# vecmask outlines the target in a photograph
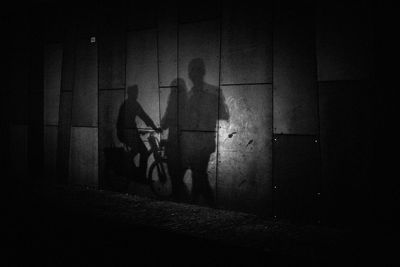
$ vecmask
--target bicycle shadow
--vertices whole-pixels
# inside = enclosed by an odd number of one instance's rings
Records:
[[[106,172],[104,184],[107,189],[127,192],[131,181],[146,184],[147,180],[146,173],[148,160],[151,153],[146,146],[140,136],[140,131],[135,120],[139,118],[148,126],[156,130],[157,126],[145,111],[137,100],[139,89],[137,85],[132,85],[127,88],[127,99],[119,106],[117,121],[115,126],[117,138],[120,145],[115,147],[109,147],[104,149],[105,161],[105,168]],[[138,157],[138,162],[136,162]]]
[[[172,81],[165,111],[161,119],[161,128],[169,133],[165,143],[165,152],[167,160],[168,171],[171,178],[172,196],[174,200],[199,204],[203,203],[209,206],[215,206],[215,186],[210,184],[209,167],[211,158],[215,159],[218,120],[229,120],[229,114],[223,93],[219,87],[205,82],[206,69],[204,61],[200,58],[195,58],[188,64],[188,76],[192,84],[191,88],[187,88],[185,80],[180,78]],[[127,88],[127,99],[123,102],[118,111],[118,116],[116,124],[117,139],[124,146],[107,148],[104,150],[106,161],[106,168],[114,174],[109,176],[106,187],[115,190],[115,175],[125,180],[126,185],[124,189],[115,191],[127,191],[130,181],[140,182],[146,180],[147,164],[151,152],[146,146],[141,138],[136,122],[137,118],[141,119],[147,126],[156,129],[154,122],[144,110],[138,101],[138,87],[134,85]],[[140,159],[136,168],[133,162],[135,157]]]

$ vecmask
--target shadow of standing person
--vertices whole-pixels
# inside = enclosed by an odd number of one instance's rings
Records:
[[[170,174],[172,187],[172,196],[175,201],[181,201],[187,198],[188,193],[183,182],[183,174],[181,168],[181,160],[179,151],[178,134],[178,101],[182,105],[184,105],[186,98],[187,88],[184,80],[179,78],[172,81],[170,85],[171,90],[168,99],[166,110],[161,120],[161,127],[164,132],[162,133],[168,133],[167,142],[166,141],[165,151],[167,158],[168,169]]]
[[[216,148],[216,137],[218,120],[229,120],[229,114],[223,94],[219,87],[206,83],[204,79],[206,72],[204,61],[199,58],[195,58],[189,64],[188,71],[189,77],[193,84],[193,86],[189,92],[187,97],[185,103],[179,103],[182,111],[180,115],[180,119],[183,131],[187,130],[190,134],[186,137],[181,139],[182,157],[182,173],[189,169],[192,171],[192,202],[197,204],[202,196],[209,207],[215,205],[214,194],[209,182],[207,170],[211,154],[215,152]]]
[[[127,175],[135,175],[135,177],[128,177],[140,182],[146,182],[147,161],[150,153],[147,149],[140,137],[139,131],[136,124],[136,117],[140,118],[148,126],[159,133],[161,130],[154,123],[147,113],[143,109],[137,100],[138,96],[138,85],[128,86],[127,93],[128,97],[120,107],[116,126],[117,130],[117,136],[120,142],[124,144],[125,150],[129,152],[129,164],[134,164],[133,159],[138,153],[140,157],[139,164],[136,172]],[[130,129],[132,133],[127,134]]]

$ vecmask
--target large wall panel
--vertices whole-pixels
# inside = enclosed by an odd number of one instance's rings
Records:
[[[69,184],[77,184],[90,186],[97,187],[98,185],[98,129],[90,127],[72,127],[71,132],[71,138],[69,168]]]
[[[9,141],[8,145],[9,151],[9,159],[10,164],[9,168],[11,177],[19,178],[25,178],[28,173],[28,126],[23,124],[19,125],[14,124],[9,126]]]
[[[234,5],[229,4],[223,7],[221,66],[221,84],[268,83],[272,83],[272,4],[260,3],[260,5],[250,5],[243,4]]]
[[[8,82],[5,88],[6,91],[17,91],[22,92],[25,90],[27,91],[29,86],[30,64],[30,50],[31,48],[27,38],[29,35],[29,31],[27,27],[21,27],[14,31],[8,36],[9,40],[8,45],[10,45],[9,50],[7,50],[8,56],[6,59],[11,59],[6,61],[7,67],[7,75],[9,72]],[[20,16],[18,17],[21,19],[27,19]],[[39,88],[42,90],[44,88]]]
[[[44,129],[44,168],[45,172],[44,172],[46,180],[54,184],[57,180],[57,167],[56,163],[57,157],[57,147],[58,127],[56,126],[45,126]]]
[[[179,14],[179,23],[189,23],[207,20],[220,18],[221,12],[222,0],[205,0],[197,2],[178,0]]]
[[[73,91],[74,83],[75,67],[75,63],[76,57],[75,59],[76,31],[76,26],[72,23],[66,30],[63,45],[62,73],[61,87],[61,91]]]
[[[373,185],[369,178],[374,164],[372,160],[375,125],[374,115],[376,106],[368,97],[369,86],[368,83],[339,81],[339,82],[320,83],[319,87],[320,103],[321,135],[322,177],[322,197],[324,209],[324,219],[328,222],[344,222],[358,216],[361,211],[368,211],[368,202],[372,198],[367,195],[372,193]]]
[[[125,63],[126,42],[125,38],[126,30],[126,22],[125,17],[120,15],[125,11],[122,8],[118,7],[109,8],[105,7],[100,18],[100,24],[98,37],[99,61],[99,89],[118,89],[125,88]]]
[[[162,87],[164,88],[160,88],[160,108],[161,122],[161,126],[164,128],[172,128],[176,129],[178,125],[178,88],[176,87]]]
[[[182,78],[186,82],[188,89],[192,88],[193,83],[189,76],[189,63],[194,59],[198,58],[203,60],[205,67],[205,76],[204,78],[205,82],[218,87],[219,81],[219,60],[220,56],[219,52],[220,48],[220,40],[219,21],[214,20],[209,21],[180,25],[179,30],[179,78]]]
[[[15,91],[10,91],[4,92],[4,99],[3,108],[5,111],[6,116],[6,120],[11,122],[14,124],[27,124],[29,120],[29,116],[28,112],[29,106],[29,98],[28,100],[29,95],[28,88],[20,88],[12,89]]]
[[[29,97],[29,109],[28,107],[29,112],[28,117],[29,115],[29,123],[37,126],[45,124],[44,123],[43,117],[44,113],[44,92],[30,92]],[[58,120],[57,118],[57,122],[58,124]],[[7,113],[2,113],[5,114]]]
[[[318,141],[315,136],[283,135],[276,135],[274,139],[273,152],[274,159],[273,163],[274,185],[274,215],[279,219],[287,219],[294,222],[309,223],[316,223],[319,218],[318,209],[320,193],[319,189],[320,181],[320,163],[319,146]]]
[[[276,2],[274,6],[274,27],[273,40],[274,57],[273,61],[274,89],[274,133],[293,134],[317,134],[318,126],[316,70],[315,49],[314,22],[314,6],[303,2],[294,3],[287,1]]]
[[[151,29],[157,29],[157,7],[154,2],[146,1],[141,1],[140,3],[136,1],[127,1],[127,5],[125,13],[127,17],[127,23],[128,31],[138,30]]]
[[[158,45],[159,79],[159,86],[170,86],[173,81],[177,78],[177,64],[178,34],[177,11],[176,7],[166,7],[164,8],[160,8],[159,14],[158,25]]]
[[[57,143],[58,141],[57,150],[57,164],[58,178],[60,183],[64,184],[68,182],[69,164],[70,141],[71,129],[71,125],[72,103],[72,92],[65,91],[61,93],[60,102],[60,113]]]
[[[166,140],[166,153],[168,165],[168,169],[170,174],[174,179],[178,179],[179,175],[180,163],[180,149],[179,144],[178,121],[178,87],[165,87],[160,89],[160,100],[161,122],[161,126],[163,130],[161,137],[162,139]]]
[[[44,128],[42,123],[37,124],[33,123],[29,125],[28,134],[28,165],[29,174],[32,182],[37,181],[42,181],[44,176],[44,166],[43,162],[44,156],[44,139],[45,137],[44,132]]]
[[[44,40],[46,43],[57,42],[62,42],[63,38],[63,23],[65,23],[66,18],[67,17],[63,15],[66,13],[64,9],[60,7],[52,9],[50,8],[45,8],[45,10],[42,10],[40,14],[45,14],[42,19],[43,19],[43,23],[44,27],[43,31],[44,33]]]
[[[11,36],[10,39],[12,47],[5,53],[11,53],[8,57],[13,60],[4,63],[5,69],[11,72],[5,72],[7,81],[2,91],[4,92],[4,108],[6,111],[7,116],[6,120],[19,125],[28,123],[28,107],[29,85],[29,77],[30,73],[29,64],[30,63],[29,48],[26,41],[22,36],[24,35],[23,29],[20,30],[16,36]]]
[[[99,19],[99,15],[98,11],[99,5],[94,2],[87,4],[81,2],[78,8],[73,9],[72,13],[73,21],[76,22],[77,26],[76,30],[77,38],[84,39],[88,39],[91,37],[95,37],[98,31],[98,27],[97,23]]]
[[[113,91],[109,90],[101,91],[99,93],[99,114],[100,118],[99,121],[99,125],[103,130],[107,132],[106,144],[105,142],[104,145],[109,146],[118,145],[118,140],[116,132],[117,130],[117,122],[120,108],[124,101],[125,92],[122,88],[121,90],[117,90]]]
[[[318,3],[317,7],[317,43],[318,77],[318,81],[350,80],[360,80],[370,78],[373,56],[373,42],[371,13],[371,1],[351,1],[347,2],[335,1],[324,1],[323,4]]]
[[[182,116],[179,117],[180,128],[186,130],[211,131],[215,131],[217,127],[215,123],[218,115],[219,73],[219,61],[220,55],[219,50],[220,46],[219,21],[207,21],[203,22],[181,25],[179,29],[179,78],[183,79],[179,95],[179,112]],[[192,90],[194,85],[194,81],[198,81],[196,86],[198,90]],[[186,89],[186,96],[183,88],[184,86]],[[189,111],[184,109],[189,107]]]
[[[47,125],[58,125],[60,96],[61,84],[62,62],[63,51],[62,44],[53,44],[49,45],[46,45],[45,49],[44,76],[44,123]]]
[[[78,40],[76,51],[75,73],[74,78],[73,103],[72,118],[72,126],[97,126],[97,122],[98,118],[97,113],[98,112],[97,101],[98,82],[97,47],[96,43],[91,42],[90,38]]]
[[[99,176],[100,184],[102,187],[106,186],[106,180],[110,177],[107,177],[110,171],[106,169],[107,164],[106,163],[107,158],[106,151],[114,147],[120,146],[121,141],[117,138],[117,123],[119,110],[124,100],[125,94],[125,90],[108,90],[99,92]]]
[[[198,204],[214,205],[216,196],[216,163],[217,159],[216,154],[216,133],[210,132],[196,132],[182,131],[180,134],[180,144],[181,158],[182,160],[181,165],[184,171],[184,175],[183,179],[188,199]],[[184,194],[185,196],[185,192],[180,192]]]
[[[159,125],[160,118],[159,107],[158,73],[157,52],[157,30],[145,30],[139,31],[129,32],[127,36],[127,51],[126,84],[128,96],[130,91],[133,87],[137,86],[138,90],[138,94],[137,101],[141,106],[146,114],[149,115],[156,125]],[[141,119],[136,118],[137,127],[142,128],[148,127]],[[127,125],[128,128],[132,126]]]
[[[220,123],[218,146],[218,166],[217,189],[218,204],[223,207],[261,214],[265,216],[270,215],[272,208],[272,148],[271,144],[272,136],[272,85],[243,85],[241,86],[222,86],[222,92],[225,97],[226,105],[228,107],[229,117],[221,118]],[[220,106],[220,115],[225,114],[224,106]]]
[[[42,51],[43,47],[43,44],[37,39],[35,39],[30,43],[31,51],[36,51],[36,53],[31,53],[30,58],[29,67],[30,65],[29,78],[29,89],[31,93],[43,92],[44,86],[43,82],[44,68],[43,69],[44,62],[44,58],[42,53],[41,53],[37,51]],[[36,33],[33,30],[31,34],[35,36]],[[43,109],[43,104],[42,107]]]

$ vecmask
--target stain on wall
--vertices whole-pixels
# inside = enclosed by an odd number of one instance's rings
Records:
[[[217,187],[218,201],[224,207],[257,213],[266,216],[270,215],[272,211],[271,199],[272,171],[271,159],[272,121],[272,85],[236,85],[234,86],[222,86],[222,91],[225,97],[225,101],[229,114],[229,119],[221,119],[219,123],[218,144],[218,170]],[[224,114],[220,110],[219,114]]]

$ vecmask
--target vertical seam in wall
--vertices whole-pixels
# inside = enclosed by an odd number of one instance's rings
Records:
[[[178,153],[178,170],[179,170],[178,174],[179,176],[174,178],[177,179],[182,179],[183,181],[183,177],[180,176],[183,175],[182,170],[182,155],[181,151],[182,151],[180,144],[181,135],[180,130],[179,112],[180,98],[180,91],[181,89],[179,85],[180,84],[179,79],[179,26],[179,8],[177,4],[176,11],[176,26],[177,24],[176,31],[176,46],[177,50],[176,57],[176,67],[177,89],[176,95],[177,99],[176,114],[177,114],[176,119],[177,134],[176,139],[177,137]]]
[[[157,80],[158,98],[158,104],[159,110],[158,114],[159,118],[159,125],[157,126],[161,127],[161,100],[160,78],[160,74],[159,61],[160,63],[159,56],[159,28],[158,13],[157,15],[157,20],[156,39],[156,46],[157,70]],[[160,139],[161,141],[161,137],[160,135]]]
[[[130,2],[126,1],[126,7],[123,13],[124,13],[124,25],[125,23],[124,35],[125,39],[124,42],[125,48],[124,46],[125,52],[125,65],[124,63],[125,69],[124,68],[125,77],[123,99],[123,103],[121,104],[125,103],[127,94],[128,80],[127,70],[128,52],[128,37],[129,39],[128,33],[130,33],[129,29],[128,22],[127,10],[129,10],[128,5],[129,7],[129,3]],[[126,125],[125,121],[122,122],[122,127],[123,131],[125,131]],[[126,107],[124,104],[123,116],[126,117]],[[119,109],[121,107],[120,105]]]
[[[97,60],[96,58],[97,70],[97,139],[98,137],[97,144],[97,178],[98,180],[97,185],[97,189],[103,189],[103,177],[100,178],[101,167],[100,166],[100,140],[99,136],[100,130],[100,104],[99,99],[100,101],[99,95],[100,91],[99,90],[99,79],[100,75],[99,70],[100,65],[99,62],[100,57],[99,54],[99,42],[101,38],[98,38],[99,36],[99,20],[97,16],[99,15],[99,4],[97,5],[96,20],[96,31],[95,38],[97,38],[96,42],[95,41],[96,46]]]
[[[272,52],[271,61],[271,70],[272,68],[271,83],[272,85],[271,92],[271,145],[270,154],[271,152],[271,200],[270,198],[271,204],[271,215],[273,219],[276,213],[275,208],[275,203],[274,199],[276,193],[274,187],[275,180],[274,179],[274,152],[275,148],[274,135],[274,92],[275,88],[274,81],[274,59],[275,55],[274,46],[274,42],[275,20],[275,9],[274,1],[272,0],[270,6],[271,4],[271,14],[272,18],[271,23],[271,48]]]
[[[28,67],[28,92],[27,96],[28,96],[27,110],[24,115],[28,126],[28,134],[27,155],[28,163],[27,168],[29,176],[34,172],[30,163],[31,155],[30,151],[31,151],[30,143],[32,139],[32,135],[34,124],[31,117],[30,112],[33,104],[32,104],[31,100],[34,94],[33,89],[32,81],[33,77],[32,68],[33,70],[33,58],[34,48],[30,46],[29,50]],[[57,175],[57,153],[56,156],[55,169]],[[0,120],[0,127],[3,127],[3,122],[1,117]],[[42,67],[43,73],[44,71],[44,63]],[[55,176],[56,184],[58,179]],[[58,129],[57,131],[57,141],[58,139]],[[61,83],[60,84],[60,92],[61,90]],[[0,134],[3,138],[2,132]],[[44,158],[44,151],[43,153],[43,160]],[[44,72],[42,77],[44,78]],[[56,148],[56,154],[57,152],[57,146]],[[55,144],[57,145],[58,140]],[[61,76],[59,80],[61,81]],[[44,82],[43,80],[43,86]],[[44,92],[44,86],[43,87]],[[2,97],[3,100],[3,94]],[[44,141],[43,144],[44,147]],[[43,97],[44,99],[44,94]]]
[[[321,200],[322,194],[321,195],[322,183],[322,158],[321,141],[320,134],[321,136],[320,105],[320,101],[318,75],[318,68],[317,45],[317,15],[318,5],[319,4],[315,3],[314,10],[314,17],[313,21],[314,23],[313,27],[314,31],[313,33],[314,39],[314,53],[315,71],[316,93],[315,91],[317,104],[316,110],[317,108],[317,131],[318,153],[319,166],[318,171],[318,178],[316,192],[314,192],[316,200],[316,209],[317,224],[321,219],[321,210],[322,204]],[[319,191],[319,195],[317,194]]]
[[[72,54],[73,60],[73,64],[72,68],[73,70],[72,81],[71,102],[69,114],[70,118],[69,120],[68,143],[68,152],[67,165],[67,169],[66,184],[69,184],[71,179],[70,176],[70,166],[71,146],[72,125],[73,111],[74,98],[75,90],[75,84],[76,64],[76,59],[77,41],[76,34],[77,28],[75,24],[73,24],[73,34],[72,38],[73,56]]]
[[[219,9],[220,14],[219,23],[219,74],[218,85],[217,114],[217,121],[216,142],[216,156],[215,163],[216,161],[215,182],[215,203],[218,203],[218,177],[219,173],[218,169],[219,165],[219,141],[220,125],[219,120],[220,114],[221,88],[221,70],[222,48],[222,30],[223,6],[222,2],[219,1],[220,4]]]
[[[60,173],[59,172],[59,152],[60,131],[61,117],[61,105],[62,101],[60,100],[64,99],[63,95],[64,95],[62,90],[63,88],[62,84],[63,82],[63,72],[65,68],[64,63],[65,43],[65,38],[62,43],[62,53],[61,64],[60,91],[58,113],[58,122],[57,137],[57,141],[56,154],[57,152],[56,161],[56,172],[57,176],[56,180],[56,184],[62,184],[62,181],[60,181],[62,177],[59,177]],[[44,142],[43,140],[43,144],[44,146]]]
[[[62,79],[62,75],[63,65],[62,66],[63,60],[64,47],[62,44],[61,68],[60,73],[60,84],[59,88],[58,107],[58,113],[57,124],[54,126],[57,126],[57,140],[55,145],[56,145],[55,149],[56,149],[55,168],[55,172],[57,175],[57,162],[58,144],[58,134],[60,122],[60,118],[61,96],[61,92],[62,82],[61,84]],[[54,181],[57,185],[59,181],[59,180],[58,176],[57,176]],[[44,152],[43,150],[43,157],[45,157]],[[46,122],[44,126],[47,128]],[[43,141],[43,147],[44,145],[44,139]],[[47,180],[47,177],[44,178]],[[29,93],[31,93],[30,91]]]

